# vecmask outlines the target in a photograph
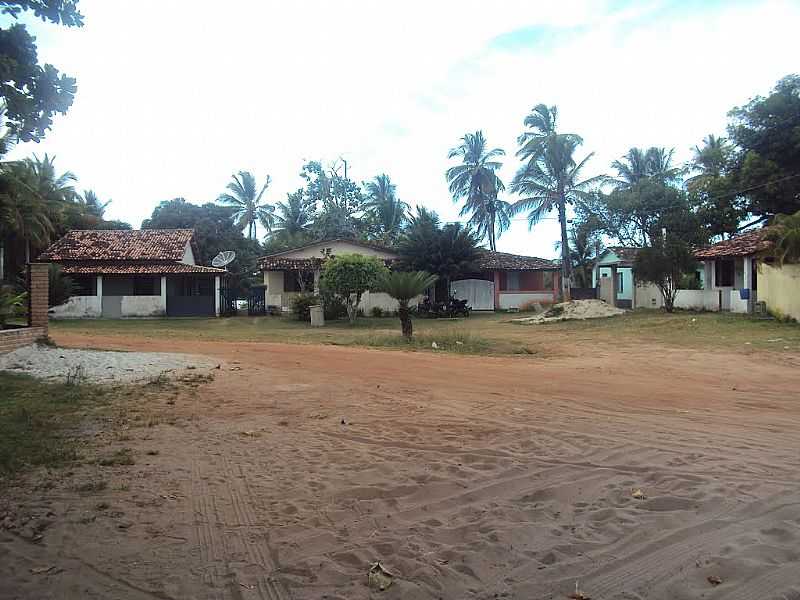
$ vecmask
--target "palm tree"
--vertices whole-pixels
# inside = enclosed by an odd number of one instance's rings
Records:
[[[272,180],[268,174],[264,184],[258,192],[255,177],[249,171],[239,171],[237,175],[232,176],[233,181],[226,186],[230,193],[221,194],[218,198],[218,202],[232,206],[236,209],[234,215],[241,230],[248,229],[248,238],[256,240],[256,223],[260,222],[269,232],[274,224],[274,206],[261,202],[262,197]]]
[[[703,141],[703,147],[695,146],[692,161],[692,169],[699,174],[687,179],[687,188],[691,189],[700,186],[706,181],[721,177],[725,172],[729,164],[733,151],[733,147],[725,138],[709,134]]]
[[[398,311],[403,337],[410,340],[413,334],[413,327],[410,315],[409,301],[423,294],[425,290],[434,285],[438,277],[423,271],[403,272],[393,271],[385,274],[380,281],[379,289],[398,301],[399,306]]]
[[[668,184],[677,182],[682,174],[682,169],[672,166],[673,149],[668,150],[664,148],[652,147],[645,150],[633,147],[619,160],[615,160],[611,165],[618,173],[618,178],[607,180],[618,189],[628,189],[647,179],[654,179],[663,183]]]
[[[461,164],[449,168],[446,172],[446,178],[449,184],[449,189],[455,202],[463,198],[464,203],[460,215],[471,215],[469,223],[475,227],[480,238],[487,238],[492,251],[496,251],[496,240],[510,225],[508,214],[509,204],[498,200],[498,193],[506,189],[496,172],[502,165],[496,158],[506,155],[501,148],[487,149],[487,142],[481,130],[474,133],[467,133],[461,139],[461,144],[451,149],[448,154],[449,159],[460,158]]]
[[[291,237],[299,234],[307,230],[313,222],[313,203],[305,197],[303,190],[300,189],[295,192],[287,195],[287,202],[277,202],[273,219],[273,225],[268,235],[280,234]]]
[[[770,252],[772,256],[776,259],[779,265],[783,265],[786,262],[800,262],[800,210],[792,215],[777,215],[772,226],[767,231],[765,235],[765,239],[773,242],[774,245]]]
[[[571,273],[569,243],[566,218],[566,206],[577,200],[588,198],[590,189],[595,184],[603,180],[602,176],[585,179],[581,179],[581,172],[593,154],[593,152],[577,162],[573,155],[583,139],[576,135],[550,134],[542,144],[537,154],[520,168],[512,181],[511,190],[522,197],[511,206],[515,214],[527,211],[528,224],[531,228],[547,213],[556,208],[561,228],[561,282],[563,300],[569,300],[570,275]]]
[[[368,199],[364,206],[378,227],[382,241],[388,243],[396,240],[406,220],[409,206],[396,197],[396,185],[392,183],[388,175],[380,174],[365,185],[368,196]]]
[[[105,211],[112,201],[110,200],[102,203],[94,190],[85,190],[82,195],[78,196],[79,199],[88,213],[102,220]]]

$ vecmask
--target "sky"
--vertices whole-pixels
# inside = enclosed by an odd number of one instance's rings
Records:
[[[299,173],[305,160],[347,161],[349,177],[359,182],[387,172],[404,202],[435,209],[445,221],[460,219],[446,184],[447,153],[465,133],[482,129],[490,145],[507,151],[500,177],[508,184],[519,164],[514,155],[524,118],[537,103],[559,106],[559,130],[583,136],[579,157],[594,151],[586,176],[610,172],[610,163],[635,145],[675,148],[675,159],[681,164],[708,133],[724,134],[728,110],[770,90],[781,77],[800,70],[800,1],[563,1],[559,2],[442,0],[391,2],[380,0],[303,1],[241,0],[80,0],[86,26],[73,30],[26,18],[38,40],[40,59],[77,78],[78,91],[73,105],[42,142],[18,145],[10,159],[46,152],[57,157],[56,166],[79,176],[78,189],[93,189],[104,199],[113,199],[106,216],[139,225],[160,201],[180,197],[199,204],[215,200],[237,170],[251,170],[259,181],[272,176],[266,199],[274,204],[302,185]],[[554,258],[558,227],[554,213],[530,230],[522,214],[498,241],[498,250]]]

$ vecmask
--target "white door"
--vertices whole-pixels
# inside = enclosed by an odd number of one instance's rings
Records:
[[[466,300],[469,306],[474,310],[494,310],[494,283],[490,281],[473,279],[462,280],[451,282],[451,294],[455,297],[461,300]]]

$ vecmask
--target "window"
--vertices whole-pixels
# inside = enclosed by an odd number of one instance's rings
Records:
[[[87,276],[82,276],[79,275],[75,276],[69,276],[73,284],[73,296],[97,296],[97,286],[96,288],[97,279],[95,275]]]
[[[520,288],[520,273],[517,271],[507,271],[506,289],[510,291],[518,291]]]
[[[731,259],[719,259],[715,261],[715,281],[716,287],[732,287],[734,284],[734,261]]]
[[[617,274],[617,293],[621,294],[622,293],[624,292],[624,275],[622,271],[618,271]]]
[[[550,290],[554,288],[554,272],[550,271],[544,271],[542,274],[542,279],[543,283],[542,285],[544,290]]]
[[[160,277],[152,277],[147,276],[143,277],[133,277],[133,296],[156,296],[160,295]]]
[[[302,279],[305,291],[313,291],[314,287],[314,274],[310,271],[290,271],[288,270],[283,272],[284,274],[284,292],[300,292],[301,290],[300,279]]]

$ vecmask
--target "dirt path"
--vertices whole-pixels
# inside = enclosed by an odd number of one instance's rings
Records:
[[[593,599],[708,598],[753,600],[800,597],[800,365],[799,359],[688,352],[641,346],[620,351],[584,346],[574,357],[550,360],[466,357],[317,346],[161,341],[63,334],[56,341],[65,345],[207,354],[224,364],[213,383],[182,393],[169,408],[183,423],[130,431],[137,464],[115,473],[126,485],[87,498],[63,491],[38,492],[40,504],[58,516],[39,545],[0,532],[0,597],[72,598],[359,599],[378,597],[365,586],[368,564],[379,559],[398,575],[397,584],[378,596],[385,599],[566,598],[577,582]],[[99,518],[80,522],[101,501],[111,505]],[[43,575],[29,572],[44,564],[58,567]],[[641,488],[648,498],[633,499],[634,488]]]

